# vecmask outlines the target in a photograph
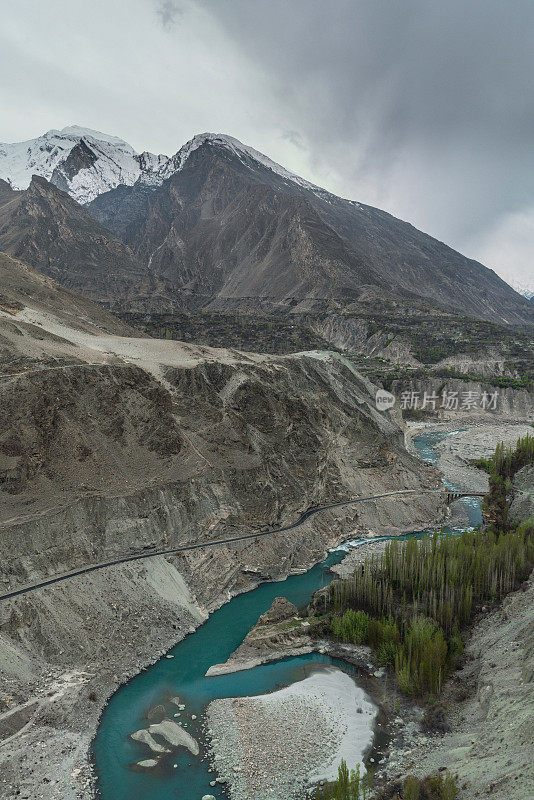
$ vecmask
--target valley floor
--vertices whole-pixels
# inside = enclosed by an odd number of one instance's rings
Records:
[[[438,457],[436,465],[445,479],[461,489],[477,491],[488,491],[488,477],[485,472],[474,467],[471,462],[483,457],[490,457],[495,450],[496,445],[502,442],[508,447],[515,444],[519,438],[532,433],[532,424],[508,418],[494,419],[488,415],[487,417],[475,420],[464,417],[445,422],[408,423],[406,438],[408,448],[413,449],[412,441],[414,436],[425,433],[458,431],[454,436],[447,437],[435,446]]]
[[[0,745],[0,798],[12,800],[15,795],[23,800],[72,800],[93,797],[93,775],[88,757],[90,741],[106,698],[122,682],[155,659],[200,622],[206,612],[198,606],[175,567],[162,559],[156,559],[150,569],[154,573],[147,576],[154,596],[142,596],[139,589],[147,587],[146,567],[140,566],[112,568],[107,575],[84,578],[83,595],[89,586],[103,615],[102,626],[115,625],[113,636],[101,636],[102,646],[98,659],[94,658],[81,670],[54,668],[41,675],[31,675],[34,665],[29,661],[15,664],[22,651],[3,638],[0,652],[19,676],[24,674],[29,693],[25,700],[37,702],[29,719],[25,717],[24,702],[0,717],[0,725],[6,737]],[[506,695],[507,687],[496,682],[493,691],[484,689],[482,702],[490,709],[487,725],[492,725],[491,696],[500,702],[496,713],[500,724],[505,724],[506,714],[511,714],[523,690],[518,677],[517,698]],[[497,647],[490,637],[499,637],[496,615],[489,615],[481,638],[473,637],[473,646],[485,653]],[[471,711],[464,715],[468,721],[458,735],[454,748],[468,748],[461,752],[465,767],[464,772],[469,771],[468,742]],[[422,751],[421,769],[444,758],[444,744],[441,749]],[[479,427],[481,451],[494,446],[500,427],[496,426],[491,434]],[[497,760],[497,771],[507,769],[506,761],[512,759],[511,769],[522,768],[523,750],[518,746],[517,755]],[[341,519],[336,524],[336,533],[330,533],[332,544],[350,536],[348,520]],[[510,641],[518,643],[523,631],[519,623],[511,619],[508,633]],[[176,606],[169,602],[181,580],[182,611],[177,617]],[[120,609],[125,603],[126,594],[129,599],[124,616],[111,617],[106,610],[110,605]],[[493,662],[488,654],[480,671],[483,681]],[[463,447],[470,443],[470,436],[458,440],[456,456],[461,457]],[[519,668],[522,644],[509,653],[516,659],[516,673]],[[490,753],[506,750],[495,735]],[[507,672],[505,660],[497,670],[503,681]],[[505,425],[511,436],[517,438],[519,427]],[[75,591],[68,601],[75,610],[79,599]],[[67,666],[69,642],[65,642],[63,659]],[[227,597],[221,596],[210,604],[212,608],[223,602]],[[407,759],[398,754],[399,772]],[[17,692],[18,679],[12,677],[13,693]],[[105,648],[113,645],[113,655],[110,660]],[[196,562],[191,562],[186,569],[194,572]],[[525,742],[531,741],[530,733],[525,729]],[[305,558],[294,566],[307,566]],[[177,624],[169,626],[169,613]],[[526,800],[527,794],[517,795],[517,800]],[[202,564],[202,574],[206,573],[209,564]],[[250,586],[258,579],[251,575]],[[117,574],[117,590],[112,588]],[[446,472],[446,476],[454,480],[454,475]],[[80,626],[88,624],[80,618]],[[470,445],[469,458],[474,453]],[[29,605],[26,612],[33,613]]]

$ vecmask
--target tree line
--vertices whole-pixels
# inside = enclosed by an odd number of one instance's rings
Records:
[[[334,637],[346,642],[371,645],[379,663],[394,669],[400,690],[407,694],[421,696],[438,696],[445,678],[463,647],[461,632],[483,605],[496,603],[528,577],[534,565],[534,519],[514,527],[508,519],[509,493],[513,476],[525,465],[534,462],[534,437],[528,436],[519,440],[516,448],[507,450],[500,444],[492,461],[489,495],[485,510],[491,509],[491,523],[488,528],[464,533],[460,536],[445,536],[437,532],[419,539],[393,540],[387,543],[383,554],[372,556],[356,568],[351,578],[334,581],[324,599],[331,616],[330,629]]]

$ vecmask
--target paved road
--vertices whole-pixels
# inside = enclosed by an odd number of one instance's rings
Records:
[[[421,494],[435,494],[450,495],[450,492],[439,489],[419,490],[408,489],[389,492],[377,495],[358,498],[310,508],[294,523],[284,527],[255,533],[192,544],[164,550],[153,550],[139,554],[126,556],[86,567],[67,573],[0,595],[0,601],[23,595],[41,588],[59,583],[71,578],[86,574],[115,565],[131,562],[163,555],[167,555],[230,543],[258,538],[292,530],[300,526],[310,517],[325,510],[398,495]],[[480,492],[467,493],[463,492],[462,496],[484,496]]]

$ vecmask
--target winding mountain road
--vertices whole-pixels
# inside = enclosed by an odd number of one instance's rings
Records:
[[[425,490],[409,489],[404,489],[371,496],[362,497],[349,500],[310,508],[302,514],[296,522],[286,526],[265,531],[192,544],[161,550],[155,550],[122,557],[88,566],[41,581],[0,595],[0,601],[11,599],[45,587],[57,584],[66,580],[119,564],[137,561],[158,556],[174,554],[209,547],[268,536],[292,530],[300,526],[309,518],[322,511],[368,501],[401,495],[420,494],[442,494],[450,498],[452,493],[441,489],[429,489]],[[480,492],[463,492],[453,497],[457,499],[461,496],[485,496]]]

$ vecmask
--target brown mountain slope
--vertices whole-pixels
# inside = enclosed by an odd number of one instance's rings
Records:
[[[28,190],[14,192],[4,181],[0,182],[0,250],[22,260],[71,289],[77,290],[96,300],[111,302],[150,291],[151,285],[147,271],[139,262],[130,249],[94,219],[89,212],[66,194],[42,178],[34,176]]]
[[[384,297],[418,297],[450,311],[508,323],[534,322],[532,307],[492,271],[405,223],[380,210],[338,198],[324,191],[283,176],[246,153],[227,146],[224,136],[206,141],[188,154],[179,170],[155,190],[149,192],[145,186],[121,187],[99,196],[88,207],[99,220],[123,238],[154,273],[172,282],[174,297],[183,304],[221,309],[250,307],[251,299],[259,298],[275,307],[318,299],[352,301],[372,287],[375,294]]]
[[[0,253],[0,312],[3,312],[2,319],[3,326],[13,321],[19,323],[19,313],[28,306],[37,311],[47,315],[52,314],[61,322],[75,329],[95,334],[107,334],[123,336],[140,336],[139,332],[108,312],[99,305],[63,287],[51,278],[36,271],[23,262],[4,253]]]

